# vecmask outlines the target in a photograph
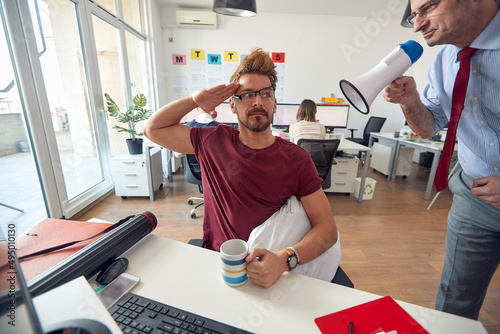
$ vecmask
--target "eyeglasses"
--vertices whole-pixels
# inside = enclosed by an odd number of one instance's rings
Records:
[[[245,103],[253,101],[253,100],[257,95],[258,94],[264,99],[270,99],[274,98],[274,94],[275,88],[274,86],[270,86],[261,89],[257,91],[253,91],[245,92],[239,95],[233,95],[233,97],[238,99]]]
[[[434,0],[419,8],[418,12],[413,13],[406,19],[409,24],[413,26],[416,20],[417,15],[421,17],[421,18],[425,18],[428,14],[432,12],[441,1],[442,0]]]

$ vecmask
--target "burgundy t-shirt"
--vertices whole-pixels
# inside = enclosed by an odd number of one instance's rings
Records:
[[[224,241],[235,238],[247,240],[252,230],[278,211],[290,196],[295,196],[299,199],[320,189],[322,182],[308,152],[288,141],[277,137],[272,145],[263,149],[250,149],[239,140],[239,131],[229,126],[222,125],[218,127],[191,128],[191,141],[194,147],[196,157],[201,166],[204,201],[203,237],[206,242],[206,247],[218,251]]]

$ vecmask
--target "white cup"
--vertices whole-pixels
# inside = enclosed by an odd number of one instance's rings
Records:
[[[245,241],[238,239],[232,239],[223,243],[220,248],[221,259],[222,275],[223,279],[227,285],[234,287],[240,286],[246,283],[248,279],[247,275],[245,258],[248,256],[248,246]]]

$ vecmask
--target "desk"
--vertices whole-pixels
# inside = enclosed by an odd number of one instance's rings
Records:
[[[249,281],[241,287],[233,288],[226,285],[221,278],[219,253],[150,234],[125,253],[130,262],[127,272],[140,277],[141,281],[132,292],[220,321],[257,333],[321,333],[314,322],[315,318],[379,298],[377,295],[288,272],[272,287],[265,289]],[[430,333],[446,334],[467,333],[488,333],[480,322],[422,307],[404,302],[397,302]]]
[[[393,133],[371,133],[370,135],[369,146],[371,146],[374,138],[383,139],[383,140],[393,142],[395,146],[395,152],[392,159],[390,171],[388,178],[389,182],[394,182],[396,177],[397,162],[399,158],[401,147],[412,147],[427,152],[434,153],[434,157],[432,163],[424,198],[428,201],[433,187],[435,175],[443,147],[443,143],[438,143],[422,140],[413,140],[398,138],[394,138]]]

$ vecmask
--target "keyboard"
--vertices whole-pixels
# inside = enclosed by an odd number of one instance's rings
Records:
[[[109,308],[109,311],[121,329],[126,334],[140,334],[144,333],[161,334],[167,333],[180,334],[207,334],[230,333],[230,334],[251,333],[243,330],[178,308],[129,292],[121,298],[114,305]]]

